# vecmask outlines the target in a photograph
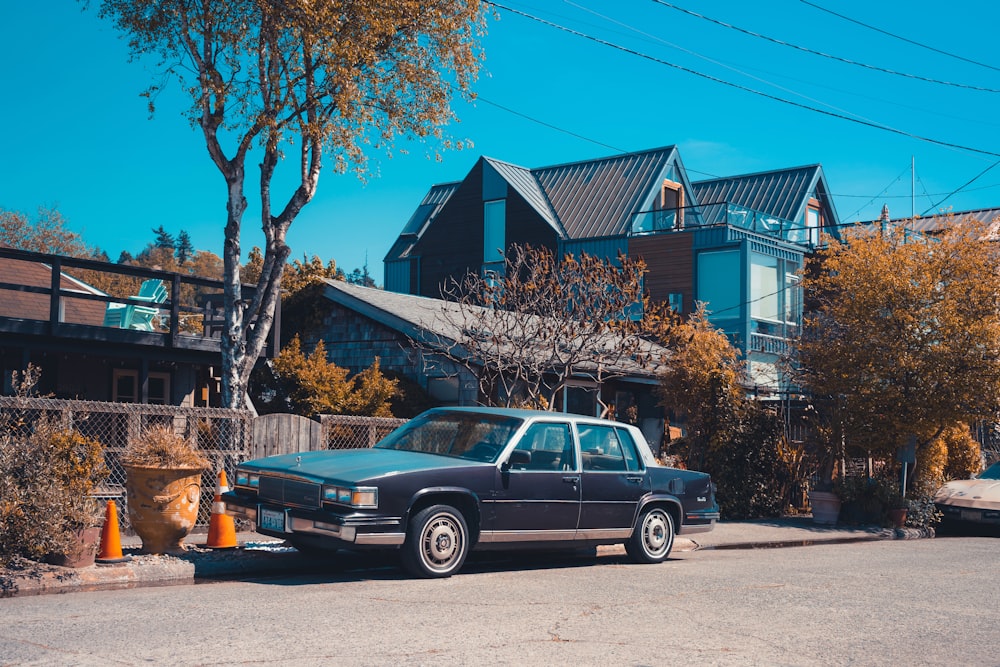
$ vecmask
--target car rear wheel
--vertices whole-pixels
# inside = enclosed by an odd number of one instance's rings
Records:
[[[661,507],[652,507],[644,511],[639,518],[632,536],[625,545],[627,553],[634,562],[643,563],[658,563],[664,561],[671,551],[674,539],[674,525],[672,517],[668,511]]]
[[[469,551],[468,529],[462,513],[454,508],[446,505],[434,505],[422,510],[415,515],[409,525],[405,542],[402,549],[401,558],[403,566],[412,575],[425,578],[441,578],[450,576],[460,569]]]

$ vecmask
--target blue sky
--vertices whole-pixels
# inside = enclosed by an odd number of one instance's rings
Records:
[[[431,184],[462,179],[481,154],[527,167],[538,167],[675,144],[693,180],[822,163],[842,222],[875,218],[885,203],[895,217],[950,207],[960,211],[1000,204],[1000,162],[1000,57],[994,49],[1000,5],[973,0],[864,2],[853,0],[671,0],[670,4],[711,17],[715,23],[652,0],[509,1],[506,6],[575,30],[575,35],[504,10],[490,20],[477,102],[455,104],[460,123],[448,129],[453,137],[472,141],[473,147],[432,160],[433,147],[400,140],[397,156],[372,155],[377,173],[364,184],[352,175],[323,174],[317,195],[290,228],[291,256],[316,255],[349,271],[367,261],[373,276],[381,283],[383,256]],[[223,180],[210,161],[201,138],[180,115],[186,103],[175,86],[160,97],[156,116],[150,121],[141,92],[155,73],[143,63],[128,63],[125,44],[109,25],[71,1],[5,2],[0,10],[0,128],[0,207],[32,213],[40,206],[57,207],[73,229],[114,258],[124,249],[135,254],[154,238],[151,230],[161,225],[174,234],[186,229],[197,248],[221,254],[226,199]],[[244,219],[243,249],[262,242],[253,208]],[[866,65],[862,67],[774,43],[765,36]],[[795,107],[744,89],[796,102]],[[255,171],[248,169],[248,191],[253,192]]]

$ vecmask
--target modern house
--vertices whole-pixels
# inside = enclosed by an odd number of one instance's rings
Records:
[[[179,274],[89,260],[0,248],[0,371],[3,377],[2,394],[12,393],[11,372],[25,370],[30,363],[43,371],[37,391],[55,398],[197,407],[218,407],[221,355],[219,333],[221,282]],[[112,296],[83,281],[83,275],[131,286],[125,296]]]
[[[691,183],[676,146],[666,147],[573,163],[530,169],[482,156],[462,181],[432,186],[384,259],[386,290],[430,297],[440,296],[440,286],[447,278],[502,269],[505,251],[513,244],[544,246],[560,256],[583,253],[614,259],[621,253],[643,259],[649,267],[644,286],[652,298],[669,303],[678,313],[689,314],[705,302],[711,321],[724,330],[746,357],[753,382],[765,393],[785,387],[776,362],[800,324],[802,307],[796,272],[824,234],[838,235],[839,221],[820,165]]]

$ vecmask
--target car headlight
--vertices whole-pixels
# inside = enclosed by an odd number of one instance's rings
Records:
[[[255,489],[259,487],[259,474],[250,472],[246,470],[237,469],[236,474],[236,486],[250,487]]]
[[[341,504],[357,508],[374,509],[378,507],[378,491],[377,487],[347,487],[328,485],[323,485],[323,498],[324,502]]]

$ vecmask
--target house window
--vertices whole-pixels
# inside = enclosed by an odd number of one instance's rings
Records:
[[[778,281],[778,259],[774,257],[753,253],[751,258],[750,305],[751,317],[755,319],[773,321],[779,321],[779,304],[781,296],[781,288]]]
[[[684,199],[684,192],[681,184],[670,180],[665,180],[656,203],[654,215],[654,229],[679,229],[684,227],[683,215]]]
[[[814,246],[819,244],[819,237],[820,231],[824,225],[823,220],[822,212],[819,201],[811,197],[807,206],[805,222],[806,223],[807,241],[809,244]]]
[[[668,305],[672,311],[679,314],[683,312],[683,293],[670,293],[668,297]]]
[[[506,243],[505,238],[506,215],[505,208],[506,200],[484,201],[484,268],[497,269],[497,263],[502,268]]]
[[[139,379],[139,371],[132,369],[114,369],[113,373],[112,402],[135,403],[140,402]],[[169,405],[170,391],[170,373],[156,372],[149,372],[148,377],[148,404]]]
[[[701,252],[697,257],[697,300],[705,303],[710,320],[715,321],[740,318],[741,312],[741,287],[740,250],[735,250]]]

